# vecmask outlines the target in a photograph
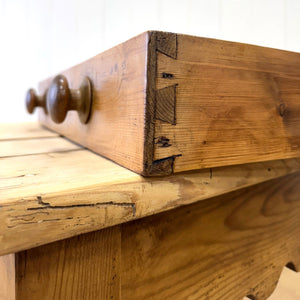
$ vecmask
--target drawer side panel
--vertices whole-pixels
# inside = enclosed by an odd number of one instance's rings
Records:
[[[163,96],[160,100],[166,105],[171,102],[175,103],[174,123],[157,116],[161,114],[156,112],[154,143],[154,160],[159,161],[169,157],[174,157],[173,172],[177,172],[205,168],[295,157],[300,156],[300,54],[291,52],[249,45],[181,35],[177,35],[177,56],[173,57],[157,51],[156,88],[156,98]]]

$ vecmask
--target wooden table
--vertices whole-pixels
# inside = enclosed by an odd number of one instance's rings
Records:
[[[290,159],[208,169],[165,177],[144,178],[61,137],[34,124],[1,124],[0,129],[0,256],[0,299],[188,299],[242,299],[247,295],[258,300],[267,298],[273,291],[283,267],[287,264],[292,268],[300,268],[300,159]]]

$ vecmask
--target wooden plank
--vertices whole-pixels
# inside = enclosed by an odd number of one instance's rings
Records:
[[[38,138],[53,137],[58,136],[58,134],[40,126],[35,122],[25,122],[21,123],[0,123],[0,141],[7,140],[25,139],[32,138]]]
[[[40,195],[47,195],[68,191],[73,194],[77,191],[83,191],[88,188],[107,186],[113,186],[119,183],[128,184],[132,182],[143,182],[142,177],[106,159],[87,150],[83,149],[76,151],[61,152],[19,157],[11,157],[1,159],[0,177],[1,204],[28,198],[34,198]]]
[[[232,68],[237,68],[257,71],[268,72],[280,75],[288,75],[296,78],[300,77],[299,59],[299,54],[300,53],[247,44],[206,38],[202,38],[193,36],[177,34],[177,59],[184,61],[201,63],[205,64],[226,66]]]
[[[52,122],[49,116],[44,114],[43,110],[39,110],[39,118],[41,123],[53,130],[106,157],[139,173],[143,173],[144,127],[144,119],[146,88],[146,76],[148,33],[144,33],[85,62],[60,73],[66,76],[71,89],[78,88],[84,76],[90,77],[93,85],[93,105],[90,119],[88,124],[82,124],[79,120],[77,112],[73,111],[68,112],[66,119],[62,124],[56,124]],[[39,84],[40,94],[43,94],[50,84],[53,78],[49,78]]]
[[[78,150],[82,149],[82,147],[70,141],[63,138],[57,137],[49,137],[45,138],[41,138],[23,139],[0,141],[0,159],[7,157],[19,156],[30,155],[45,153],[58,152],[62,152],[74,150]]]
[[[288,262],[293,262],[297,269],[300,265],[299,241],[300,229],[300,173],[294,174],[241,190],[166,212],[131,222],[122,225],[122,258],[121,281],[122,296],[126,299],[241,299],[245,296],[251,295],[258,299],[267,299],[275,288],[282,269]]]
[[[85,299],[89,300],[94,299],[121,299],[120,294],[120,274],[119,270],[121,261],[120,236],[120,227],[113,227],[103,230],[83,235],[62,241],[35,248],[22,252],[16,254],[16,299],[22,300],[59,299]]]
[[[173,172],[178,172],[195,169],[296,157],[300,155],[300,54],[284,51],[249,45],[181,35],[177,35],[177,54],[176,58],[157,51],[156,84],[157,93],[176,86],[176,95],[169,94],[169,99],[164,99],[164,103],[173,102],[176,97],[175,125],[158,117],[155,123],[155,137],[156,141],[160,139],[168,140],[168,144],[155,143],[153,160],[160,161],[172,157],[174,161],[172,165]]]
[[[8,254],[10,255],[0,256],[0,299],[7,300],[15,300],[15,255],[13,254]]]
[[[162,178],[145,178],[136,174],[86,150],[5,158],[1,159],[0,178],[0,255],[15,252],[87,232],[100,229],[157,213],[225,193],[300,170],[300,159],[294,159],[221,168],[207,169],[191,173],[184,173]]]

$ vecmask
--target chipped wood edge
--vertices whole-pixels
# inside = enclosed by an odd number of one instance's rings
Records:
[[[144,169],[142,175],[147,176],[151,175],[151,168],[153,160],[154,154],[154,146],[153,142],[154,138],[154,132],[155,126],[154,122],[155,102],[155,91],[156,79],[154,75],[156,74],[156,32],[148,32],[148,37],[147,60],[147,77],[145,107],[145,117],[144,140],[144,148],[143,161]]]
[[[173,174],[174,161],[176,157],[181,155],[176,155],[157,160],[154,160],[155,126],[155,120],[159,119],[174,125],[176,124],[176,86],[172,85],[165,90],[157,91],[156,86],[157,60],[157,51],[175,59],[177,58],[177,34],[166,32],[150,31],[148,35],[147,64],[147,83],[145,105],[144,157],[144,169],[142,175],[145,176],[163,176]],[[169,105],[165,106],[165,99],[164,94],[168,97],[167,101]]]
[[[146,178],[130,182],[118,182],[89,186],[82,188],[50,193],[43,193],[37,190],[36,195],[11,199],[1,202],[0,211],[0,255],[11,253],[23,250],[88,232],[101,229],[158,213],[209,198],[300,171],[300,158],[252,164],[201,170],[197,172],[189,172],[166,177]]]

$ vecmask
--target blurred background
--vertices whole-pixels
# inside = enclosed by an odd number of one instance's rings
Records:
[[[39,81],[81,62],[111,47],[147,30],[160,30],[248,43],[300,52],[300,0],[144,0],[0,0],[0,62],[1,102],[5,104],[0,111],[0,122],[13,122],[34,120],[37,116],[30,116],[25,112],[24,99],[26,91],[29,87],[36,87]]]

